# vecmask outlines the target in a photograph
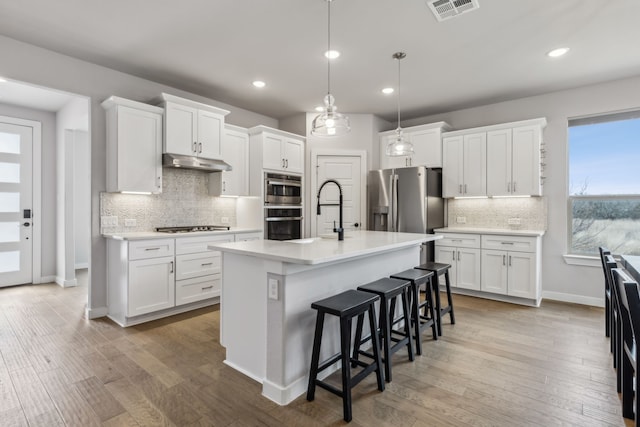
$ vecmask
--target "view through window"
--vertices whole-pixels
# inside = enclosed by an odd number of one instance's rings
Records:
[[[570,231],[569,252],[578,255],[598,255],[598,246],[603,246],[617,254],[640,255],[640,111],[635,111],[573,120],[569,120],[569,211]]]

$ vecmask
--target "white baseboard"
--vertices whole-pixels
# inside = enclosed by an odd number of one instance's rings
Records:
[[[108,312],[108,308],[106,307],[99,307],[95,308],[87,308],[86,311],[86,315],[87,319],[94,319],[107,316]]]
[[[571,294],[549,291],[543,291],[542,294],[543,299],[579,304],[598,307],[604,307],[604,296],[601,298],[590,297],[579,295]]]
[[[55,283],[63,287],[74,287],[78,285],[77,279],[70,280],[66,280],[60,277],[56,276],[55,279]]]
[[[33,284],[37,284],[52,283],[56,282],[56,276],[43,276],[38,279],[34,279],[33,282]]]

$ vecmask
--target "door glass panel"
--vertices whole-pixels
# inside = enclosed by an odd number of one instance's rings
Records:
[[[0,132],[0,153],[20,154],[20,135],[18,134],[8,133],[4,132]]]
[[[20,271],[20,251],[8,251],[6,252],[0,252],[0,273],[10,272],[15,271]]]
[[[16,163],[12,163],[0,162],[0,183],[20,183],[20,164]]]
[[[14,192],[0,192],[0,212],[7,213],[9,212],[14,213],[20,211],[20,193]]]
[[[16,242],[20,241],[20,222],[0,222],[0,243]]]

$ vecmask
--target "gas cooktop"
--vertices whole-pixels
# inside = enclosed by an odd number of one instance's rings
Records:
[[[172,233],[186,233],[191,232],[214,231],[226,231],[230,230],[230,226],[212,225],[204,225],[202,226],[188,226],[166,227],[157,227],[155,232]]]

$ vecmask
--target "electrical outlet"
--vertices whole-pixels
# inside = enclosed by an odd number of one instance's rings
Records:
[[[135,227],[137,224],[137,220],[135,219],[125,219],[124,222],[125,227]]]
[[[118,225],[118,217],[116,216],[101,216],[101,226],[104,227],[114,227]]]
[[[221,217],[221,220],[220,218],[221,223],[225,224],[229,223],[229,218],[227,217]]]
[[[272,300],[277,300],[278,298],[278,284],[279,284],[277,279],[269,278],[268,281],[268,298]]]
[[[456,223],[461,224],[465,224],[466,222],[466,217],[462,216],[458,216],[457,218],[456,216]]]
[[[521,225],[521,218],[513,217],[515,218],[508,218],[507,222],[509,226],[510,225]]]

